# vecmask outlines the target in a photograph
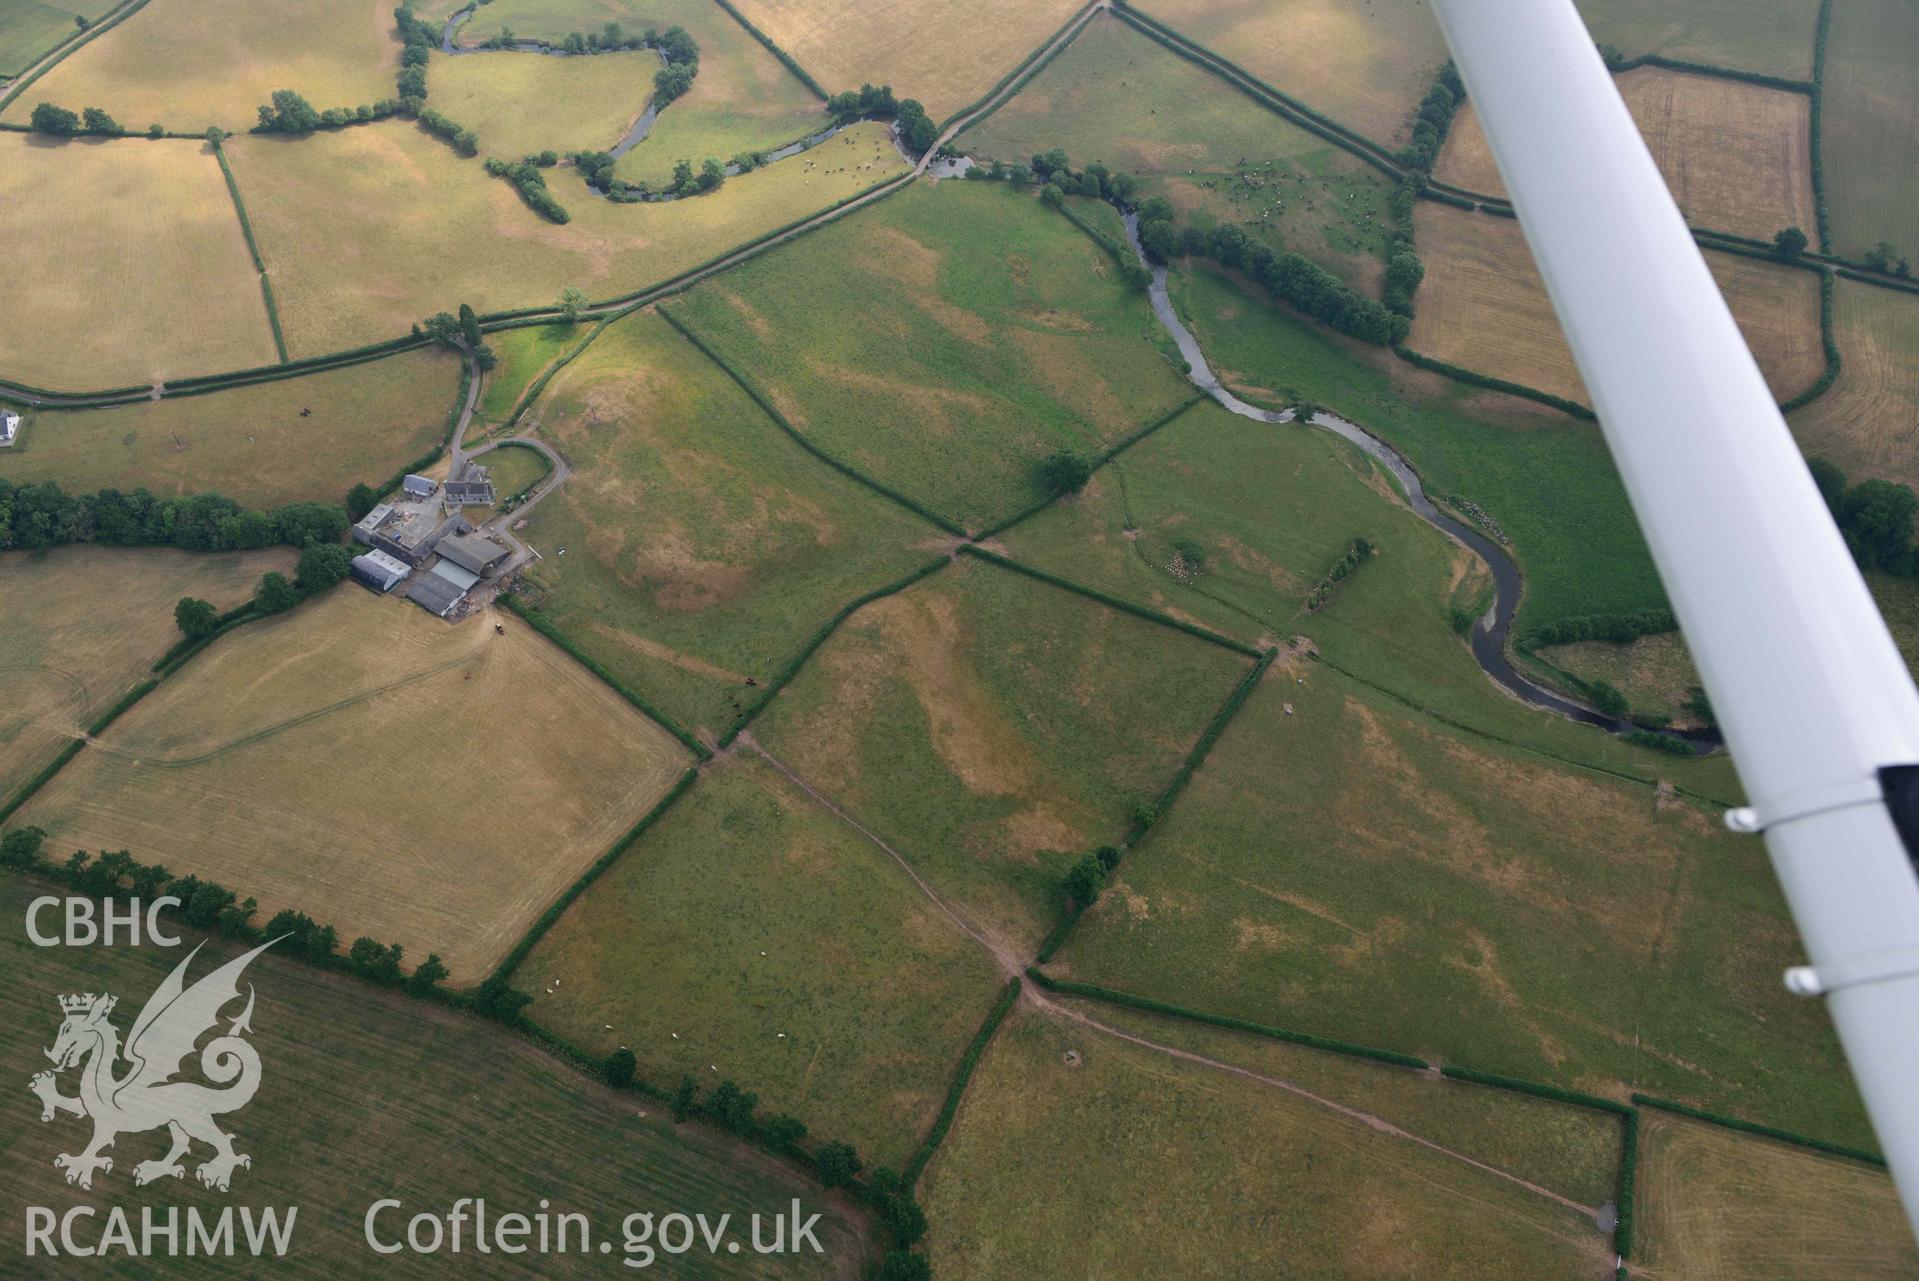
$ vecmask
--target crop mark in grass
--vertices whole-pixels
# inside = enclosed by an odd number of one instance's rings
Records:
[[[919,874],[908,860],[883,839],[810,784],[788,765],[759,744],[748,731],[742,730],[734,741],[751,749],[808,796],[894,860],[931,904],[992,956],[1004,979],[1023,973],[1025,963],[1010,946],[985,934],[943,899]]]

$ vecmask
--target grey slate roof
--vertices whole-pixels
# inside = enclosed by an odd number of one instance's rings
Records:
[[[406,594],[407,598],[439,617],[445,617],[464,598],[464,592],[452,583],[431,573],[415,576],[409,585]]]

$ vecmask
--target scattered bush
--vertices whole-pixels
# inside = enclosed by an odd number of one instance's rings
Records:
[[[527,205],[554,223],[564,224],[570,221],[570,216],[551,194],[547,187],[544,176],[537,165],[528,162],[508,163],[495,158],[485,160],[485,167],[488,173],[511,181]]]
[[[41,102],[35,106],[30,116],[30,126],[33,131],[53,137],[71,137],[81,133],[81,119],[76,113],[47,102]]]
[[[292,90],[280,90],[272,92],[270,105],[263,105],[258,108],[259,121],[256,131],[300,135],[309,134],[322,126],[321,116],[302,95]]]
[[[822,1144],[814,1154],[814,1162],[818,1176],[823,1185],[829,1188],[840,1187],[852,1181],[862,1167],[862,1163],[852,1145],[836,1141]]]
[[[1078,492],[1089,480],[1093,470],[1091,461],[1076,451],[1062,449],[1054,452],[1040,462],[1037,469],[1039,483],[1046,491],[1060,495]]]
[[[83,112],[83,132],[90,135],[103,136],[120,136],[125,132],[115,119],[102,109],[95,107],[86,107]]]
[[[194,597],[183,597],[177,602],[174,613],[176,626],[188,640],[200,640],[212,634],[220,625],[219,611],[210,603]]]
[[[1108,869],[1096,854],[1088,854],[1073,864],[1064,877],[1062,885],[1069,909],[1087,907],[1097,900],[1105,883]]]
[[[624,1088],[632,1084],[637,1068],[637,1062],[635,1056],[628,1049],[620,1048],[608,1055],[602,1066],[602,1072],[608,1083],[616,1088]]]
[[[1587,687],[1588,695],[1594,707],[1602,714],[1616,719],[1625,717],[1631,711],[1627,697],[1617,687],[1604,680],[1593,680]]]
[[[1779,231],[1774,238],[1774,253],[1781,261],[1796,262],[1807,247],[1809,242],[1806,233],[1797,226],[1790,226]]]

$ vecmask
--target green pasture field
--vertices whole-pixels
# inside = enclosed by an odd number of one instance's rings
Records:
[[[843,624],[752,728],[767,748],[889,843],[987,935],[1028,954],[1055,922],[1062,902],[1060,879],[1077,858],[1124,837],[1136,805],[1154,803],[1251,661],[1225,649],[998,566],[963,558],[928,581],[864,608]]]
[[[515,620],[496,633],[491,611],[452,627],[408,602],[347,584],[279,616],[242,627],[212,646],[135,707],[36,794],[19,817],[47,829],[57,848],[128,849],[139,859],[212,879],[258,901],[262,921],[289,906],[336,926],[343,941],[363,935],[404,945],[409,966],[438,951],[458,984],[482,980],[548,905],[653,806],[690,760],[676,742],[560,649]]]
[[[907,191],[690,292],[674,311],[759,387],[796,427],[829,453],[969,528],[981,528],[1044,497],[1035,471],[1042,458],[1065,447],[1090,455],[1177,407],[1189,394],[1188,384],[1143,338],[1154,325],[1144,297],[1122,285],[1114,261],[1059,214],[1000,184],[948,182]]]
[[[1813,45],[1819,0],[1780,0],[1776,3],[1756,3],[1752,0],[1688,0],[1682,5],[1663,0],[1578,0],[1578,8],[1597,41],[1613,44],[1629,57],[1649,52],[1738,70],[1806,80],[1812,76]]]
[[[1380,0],[1361,6],[1330,0],[1149,0],[1138,7],[1146,14],[1289,95],[1378,143],[1397,148],[1410,140],[1412,119],[1447,55],[1444,39],[1428,8],[1419,0]]]
[[[8,281],[7,306],[16,320],[0,330],[0,369],[11,379],[59,390],[95,390],[273,363],[277,356],[258,279],[217,160],[202,142],[171,140],[52,140],[36,135],[0,132],[0,202],[9,212],[10,228],[0,240],[0,278]]]
[[[935,121],[942,121],[978,100],[1052,37],[1083,6],[1080,0],[898,0],[878,7],[859,0],[737,0],[735,7],[762,32],[779,45],[830,94],[867,83],[892,85],[898,97],[919,100]]]
[[[860,124],[810,154],[727,181],[719,191],[688,200],[656,204],[614,204],[591,192],[570,166],[546,171],[550,191],[572,217],[566,226],[548,222],[528,208],[513,187],[409,122],[391,121],[293,140],[258,135],[232,139],[227,148],[273,279],[289,346],[297,358],[404,335],[415,321],[467,301],[479,312],[554,304],[563,288],[578,287],[597,301],[665,280],[900,173],[905,164],[878,124]]]
[[[66,1115],[46,1125],[28,1100],[0,1115],[0,1143],[10,1155],[0,1188],[10,1204],[48,1206],[56,1214],[109,1200],[130,1215],[137,1235],[142,1209],[180,1210],[182,1251],[189,1210],[212,1222],[231,1204],[298,1208],[290,1249],[263,1269],[304,1281],[354,1276],[441,1277],[456,1258],[461,1276],[523,1276],[520,1267],[474,1253],[470,1219],[461,1253],[373,1255],[362,1224],[372,1203],[388,1196],[403,1203],[376,1220],[383,1239],[402,1237],[413,1214],[445,1215],[459,1197],[484,1197],[490,1220],[507,1213],[581,1213],[623,1259],[622,1218],[631,1212],[733,1214],[732,1231],[750,1240],[750,1216],[785,1213],[794,1198],[821,1217],[815,1232],[825,1251],[782,1258],[781,1275],[856,1279],[871,1250],[859,1212],[780,1163],[697,1125],[673,1126],[666,1110],[618,1093],[482,1021],[284,958],[273,948],[244,973],[257,995],[249,1037],[263,1061],[259,1091],[247,1107],[221,1118],[253,1165],[235,1172],[230,1193],[207,1190],[190,1173],[209,1149],[195,1145],[186,1177],[134,1188],[133,1166],[166,1152],[164,1133],[122,1133],[112,1150],[115,1166],[85,1191],[66,1185],[52,1158],[84,1146],[88,1123]],[[204,946],[186,976],[190,983],[242,951],[238,945],[176,926],[183,947],[37,948],[12,927],[0,948],[12,981],[1,998],[7,1058],[26,1072],[60,1026],[59,994],[107,991],[120,999],[112,1020],[124,1035],[146,998],[195,945]],[[709,1254],[700,1249],[673,1261],[676,1276],[764,1277],[765,1261],[749,1252]],[[619,1266],[594,1251],[548,1254],[538,1259],[542,1277],[604,1277]],[[60,892],[56,886],[10,873],[0,877],[0,911],[17,924],[32,896]],[[194,1275],[221,1278],[258,1277],[264,1265],[240,1253],[193,1259]],[[115,1250],[89,1262],[100,1277],[151,1277],[154,1262]],[[81,1234],[102,1230],[105,1209],[79,1224]],[[58,1083],[72,1095],[74,1073]]]
[[[617,322],[555,377],[523,422],[564,453],[576,468],[565,487],[540,503],[523,533],[545,556],[528,575],[539,605],[574,643],[690,728],[718,737],[761,687],[841,608],[865,593],[902,577],[937,556],[939,531],[808,455],[719,369],[655,314],[643,312]],[[713,287],[730,292],[730,273]]]
[[[1892,1281],[1919,1273],[1919,1252],[1889,1176],[1854,1162],[1646,1109],[1642,1114],[1637,1190],[1639,1255],[1647,1275],[1679,1281],[1731,1281],[1732,1277],[1789,1276],[1798,1281]]]
[[[88,410],[40,410],[29,415],[17,445],[0,453],[0,477],[22,484],[53,480],[69,492],[145,488],[160,495],[214,491],[252,507],[274,507],[301,500],[337,502],[356,481],[377,484],[440,441],[459,381],[459,361],[450,351],[432,347],[346,368],[201,395]]]
[[[1301,624],[1303,602],[1357,536],[1376,537],[1387,512],[1371,460],[1329,433],[1306,428],[1252,423],[1208,401],[1195,406],[1097,472],[1084,490],[1012,528],[997,539],[1014,558],[1246,640],[1284,643]]]
[[[512,161],[549,149],[563,156],[578,150],[610,150],[642,114],[653,93],[653,77],[662,64],[652,51],[639,51],[560,57],[518,52],[486,52],[463,56],[434,58],[429,65],[429,105],[478,134],[480,154]]]
[[[1623,1130],[1620,1118],[1613,1114],[1447,1078],[1437,1073],[1394,1066],[1102,1002],[1054,996],[1062,1006],[1130,1034],[1289,1082],[1557,1193],[1584,1206],[1596,1207],[1615,1201]]]
[[[179,638],[172,607],[182,596],[197,596],[224,610],[242,604],[266,570],[290,571],[293,557],[285,548],[249,553],[192,554],[173,550],[84,547],[0,554],[0,582],[5,582],[9,604],[0,613],[0,766],[0,805],[11,799],[19,788],[135,684],[151,675],[149,669]]]
[[[1305,397],[1361,425],[1401,451],[1436,498],[1464,497],[1490,513],[1510,538],[1527,581],[1517,626],[1522,631],[1570,615],[1621,612],[1664,605],[1664,595],[1596,425],[1542,412],[1517,421],[1487,410],[1485,394],[1441,378],[1415,374],[1410,368],[1351,344],[1245,293],[1212,268],[1195,264],[1172,277],[1175,302],[1218,375],[1241,396],[1280,408]]]
[[[505,423],[530,385],[550,364],[589,336],[595,322],[584,320],[575,324],[557,323],[504,330],[488,335],[485,340],[495,354],[497,365],[484,375],[483,390],[466,438],[471,444]]]
[[[597,1054],[625,1046],[637,1055],[641,1076],[669,1088],[689,1074],[707,1091],[727,1078],[759,1094],[763,1109],[796,1115],[817,1138],[853,1142],[867,1162],[899,1168],[917,1145],[945,1098],[954,1065],[998,994],[999,982],[987,953],[931,904],[887,855],[757,757],[748,752],[713,769],[559,920],[514,977],[535,999],[529,1016]]]
[[[1094,161],[1141,178],[1140,197],[1166,196],[1186,223],[1207,227],[1223,221],[1243,225],[1275,247],[1303,252],[1367,293],[1377,293],[1390,225],[1387,179],[1343,150],[1258,105],[1225,80],[1188,62],[1112,15],[1098,15],[1067,49],[986,121],[960,136],[957,144],[976,157],[1016,163],[1057,146],[1065,150],[1077,168]]]
[[[142,131],[155,121],[179,133],[198,133],[213,125],[234,133],[257,124],[256,109],[282,88],[298,91],[317,109],[351,108],[393,97],[401,47],[394,28],[393,5],[385,0],[279,0],[270,6],[238,0],[154,0],[120,24],[65,57],[1,114],[7,121],[24,121],[38,101],[51,101],[78,112],[84,105],[102,107],[126,129]]]
[[[1919,62],[1912,55],[1919,42],[1919,10],[1901,0],[1853,0],[1834,6],[1825,67],[1821,146],[1834,243],[1831,248],[1846,256],[1858,257],[1883,240],[1892,242],[1901,257],[1919,257],[1919,175],[1911,161],[1914,133],[1919,130]]]
[[[1826,394],[1790,416],[1794,433],[1806,455],[1824,457],[1839,466],[1854,481],[1875,477],[1919,486],[1919,298],[1842,279],[1835,282],[1834,326],[1843,361],[1840,375]]]
[[[118,5],[121,0],[71,0],[65,5],[46,4],[41,0],[0,0],[0,75],[18,74],[66,39],[77,34],[77,19],[96,21]]]
[[[1309,1261],[1314,1277],[1458,1279],[1612,1278],[1614,1256],[1589,1218],[1506,1180],[1262,1082],[1170,1057],[1053,1015],[1022,1008],[1011,1014],[973,1077],[956,1125],[920,1184],[932,1228],[926,1248],[936,1276],[1018,1279],[1059,1276],[1283,1276]]]
[[[488,472],[498,498],[503,501],[533,486],[550,473],[551,467],[544,455],[529,447],[509,443],[486,453],[481,460]]]
[[[560,42],[571,32],[591,34],[613,20],[630,36],[681,25],[692,36],[700,49],[699,71],[690,90],[663,110],[645,140],[617,162],[615,173],[621,179],[660,188],[670,185],[674,162],[687,158],[697,167],[708,155],[725,161],[741,153],[770,150],[816,131],[827,123],[819,100],[713,0],[595,0],[583,6],[578,0],[492,0],[460,27],[461,43],[475,44],[509,29],[518,37]]]
[[[1870,1143],[1864,1114],[1823,1010],[1786,994],[1777,976],[1803,954],[1760,843],[1726,832],[1715,807],[1458,733],[1327,667],[1302,660],[1275,666],[1167,819],[1136,852],[1054,962],[1067,976],[1278,1026],[1623,1098],[1633,1087],[1843,1142]]]

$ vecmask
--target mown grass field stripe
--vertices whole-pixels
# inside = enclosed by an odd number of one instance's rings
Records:
[[[733,722],[719,742],[720,749],[725,749],[800,672],[810,657],[825,643],[844,621],[866,605],[904,590],[928,577],[950,563],[950,558],[943,555],[928,562],[906,576],[863,595],[844,606],[815,633],[787,662],[755,701]]]
[[[1191,40],[1154,19],[1122,3],[1114,3],[1113,12],[1174,53],[1221,77],[1264,107],[1345,150],[1396,181],[1405,174],[1389,148],[1346,127],[1269,84],[1219,54]]]
[[[1185,633],[1247,657],[1257,659],[1264,656],[1261,650],[1222,634],[1037,568],[967,542],[958,548],[959,553],[971,556],[1091,599],[1105,605]]]
[[[1825,1154],[1847,1158],[1881,1169],[1889,1168],[1884,1157],[1869,1151],[1803,1135],[1777,1127],[1750,1121],[1635,1092],[1631,1097],[1636,1105],[1675,1114],[1743,1133],[1771,1139]]]
[[[794,427],[763,392],[742,372],[724,358],[669,308],[661,305],[657,312],[696,348],[725,373],[783,430],[808,452],[835,469],[948,533],[961,538],[969,537],[967,531],[950,519],[939,514],[827,452]]]
[[[589,886],[609,869],[693,784],[699,776],[698,767],[689,767],[644,816],[603,854],[546,909],[495,969],[489,981],[505,982],[566,910]]]
[[[13,84],[0,100],[0,111],[4,111],[30,86],[80,48],[116,26],[146,5],[149,0],[133,0],[113,14],[96,23],[76,38],[70,38],[69,42],[52,56],[39,64],[32,72]]]
[[[527,604],[512,592],[504,592],[497,598],[501,603],[561,649],[624,699],[684,745],[702,762],[712,759],[712,751],[665,713],[620,681],[601,664],[583,651],[537,608]]]
[[[1021,989],[1021,979],[1015,975],[1008,982],[959,1062],[950,1090],[940,1112],[921,1145],[909,1160],[901,1174],[901,1187],[910,1196],[919,1178],[950,1130],[970,1079],[978,1063],[1006,1016],[1017,1002]]]

